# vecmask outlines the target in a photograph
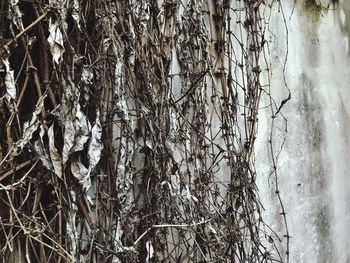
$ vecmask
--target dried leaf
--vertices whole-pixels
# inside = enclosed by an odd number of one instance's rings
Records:
[[[39,131],[40,140],[37,140],[35,141],[33,146],[35,151],[45,167],[49,170],[52,170],[52,165],[50,157],[48,152],[43,141],[43,136],[45,135],[45,131],[43,125],[40,125],[40,133]]]
[[[76,117],[74,122],[74,126],[76,133],[75,132],[74,146],[70,152],[74,152],[79,151],[84,149],[84,145],[87,141],[89,139],[90,125],[90,124],[86,117],[80,109],[80,105],[78,103],[78,109],[76,115]]]
[[[79,159],[77,161],[73,161],[71,164],[71,171],[74,176],[79,182],[82,186],[84,191],[86,191],[90,188],[91,184],[91,182],[88,169],[83,165]]]
[[[14,75],[14,71],[10,69],[10,64],[8,60],[8,58],[7,58],[3,60],[6,70],[5,82],[6,88],[6,98],[9,103],[11,99],[16,100],[17,92],[16,88]]]
[[[61,156],[55,146],[54,140],[54,136],[53,125],[51,125],[48,131],[49,142],[49,146],[50,154],[51,159],[55,174],[59,177],[61,178],[62,176],[63,167],[62,160]]]
[[[103,145],[101,141],[102,135],[102,128],[100,122],[99,110],[98,112],[97,110],[96,121],[91,132],[91,138],[88,151],[89,163],[89,173],[93,170],[99,161],[101,156],[101,152],[103,148]]]
[[[71,79],[68,74],[68,84],[63,78],[63,85],[65,86],[64,95],[62,99],[62,103],[60,107],[60,118],[63,125],[64,123],[64,144],[62,153],[63,165],[66,163],[71,153],[83,150],[85,144],[89,138],[89,133],[91,128],[89,122],[84,114],[81,110],[79,102],[80,92],[79,90]]]
[[[39,122],[38,117],[43,107],[44,103],[44,98],[47,96],[45,95],[41,97],[40,97],[37,103],[35,111],[33,113],[32,118],[28,121],[24,123],[23,128],[23,134],[21,139],[15,143],[14,148],[14,155],[16,156],[20,154],[22,150],[25,146],[31,139],[33,134],[38,128],[40,124],[40,120]]]
[[[62,153],[63,165],[67,162],[68,159],[74,144],[75,131],[73,123],[71,120],[67,120],[64,125],[64,144]]]
[[[58,22],[52,23],[52,21],[50,18],[49,25],[49,33],[48,42],[50,46],[50,50],[52,54],[53,59],[57,65],[62,59],[62,56],[65,50],[63,40],[63,36],[60,30]]]
[[[81,112],[79,103],[78,105],[76,115],[73,121],[68,119],[65,124],[64,129],[64,144],[62,156],[63,156],[63,164],[66,163],[71,153],[83,150],[85,144],[89,138],[90,124],[85,115]]]

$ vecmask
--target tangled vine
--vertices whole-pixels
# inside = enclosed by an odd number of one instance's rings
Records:
[[[176,0],[119,0],[43,0],[39,1],[5,0],[0,3],[0,137],[0,178],[1,226],[0,231],[1,257],[7,262],[283,262],[288,259],[288,230],[285,239],[279,237],[264,223],[261,206],[257,193],[256,179],[259,174],[254,167],[254,146],[257,134],[258,115],[262,96],[270,94],[267,30],[271,9],[280,7],[278,2],[257,0],[234,1]],[[281,110],[271,101],[272,116]],[[282,217],[286,218],[281,199],[276,188],[282,209]]]

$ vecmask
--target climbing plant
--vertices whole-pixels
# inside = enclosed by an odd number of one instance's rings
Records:
[[[274,30],[269,23],[271,12],[282,8],[279,2],[256,0],[235,1],[173,0],[119,0],[44,0],[38,1],[6,0],[0,2],[0,161],[0,199],[1,205],[0,230],[1,258],[8,262],[288,262],[288,234],[285,210],[276,184],[285,237],[278,236],[264,221],[256,183],[259,172],[255,170],[255,141],[257,137],[259,109],[263,95],[269,98],[273,120],[290,97],[280,105],[275,104],[270,89],[270,68],[267,36]],[[278,176],[273,162],[273,174]]]

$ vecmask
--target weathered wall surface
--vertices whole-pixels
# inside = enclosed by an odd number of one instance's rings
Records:
[[[349,5],[347,1],[332,4],[328,1],[321,1],[324,7],[330,5],[328,10],[314,5],[317,1],[298,1],[295,6],[290,2],[283,5],[286,16],[289,40],[285,78],[293,96],[282,112],[287,121],[279,116],[276,121],[276,142],[274,146],[277,153],[283,142],[283,147],[278,158],[279,182],[283,199],[287,212],[289,230],[291,235],[290,244],[291,262],[350,262],[350,239],[346,232],[350,225],[350,192],[348,186],[350,182],[349,127],[350,100],[349,77],[350,70],[349,49]],[[281,62],[285,55],[286,46],[281,37],[275,37],[271,43],[271,56],[273,68],[272,93],[276,96],[286,96],[280,88],[283,84]],[[274,212],[275,203],[272,195],[263,190],[263,203],[267,204],[265,212],[278,229],[279,224],[276,218],[278,211]],[[270,155],[265,152],[267,142],[262,140],[257,147],[259,156],[265,156],[265,160],[257,158],[259,167],[263,170],[265,166],[264,162],[269,160]],[[277,36],[281,36],[284,31],[283,20],[279,17],[274,15]],[[270,131],[270,126],[260,119],[260,136]],[[270,177],[270,184],[274,186],[274,182]],[[262,185],[267,186],[266,182],[260,181]],[[267,177],[270,171],[265,168]]]

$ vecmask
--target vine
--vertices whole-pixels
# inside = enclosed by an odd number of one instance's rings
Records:
[[[272,1],[241,1],[167,0],[161,1],[51,0],[47,1],[2,1],[0,7],[1,75],[0,82],[0,136],[0,201],[2,205],[0,239],[2,258],[12,262],[171,262],[288,262],[289,242],[286,214],[278,187],[277,160],[272,147],[273,127],[269,138],[278,198],[287,241],[283,241],[264,221],[256,180],[260,174],[255,168],[255,143],[257,137],[259,112],[263,95],[270,98],[272,122],[290,98],[290,94],[277,108],[270,91],[270,71],[267,42],[270,11],[280,3]],[[281,253],[280,246],[287,255]]]

